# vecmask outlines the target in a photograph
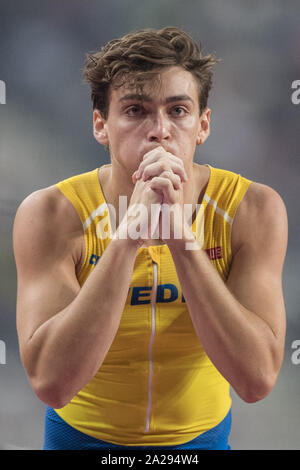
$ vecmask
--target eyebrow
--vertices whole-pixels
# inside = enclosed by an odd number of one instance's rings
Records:
[[[129,100],[135,100],[149,102],[153,102],[152,98],[148,95],[143,94],[131,93],[133,94],[128,94],[119,99],[119,102],[121,102]],[[183,95],[179,95],[171,96],[165,99],[166,104],[173,102],[180,101],[190,101],[194,104],[194,100],[188,95],[184,94]]]

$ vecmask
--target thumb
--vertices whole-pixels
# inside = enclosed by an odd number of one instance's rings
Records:
[[[136,173],[137,175],[137,169],[132,175],[132,180],[133,184],[135,184],[137,180]]]

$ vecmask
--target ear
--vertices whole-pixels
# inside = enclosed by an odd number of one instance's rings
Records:
[[[210,134],[210,119],[211,111],[209,108],[205,108],[205,109],[202,113],[199,119],[199,128],[196,141],[197,145],[202,145],[208,137]]]
[[[107,131],[106,121],[102,115],[99,110],[95,109],[93,112],[93,134],[96,140],[101,144],[107,147],[109,143]]]

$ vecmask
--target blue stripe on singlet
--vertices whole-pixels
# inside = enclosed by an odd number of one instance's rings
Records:
[[[231,429],[231,408],[223,420],[215,427],[200,435],[194,439],[183,444],[172,446],[139,446],[135,447],[131,446],[122,446],[100,440],[83,433],[70,426],[51,408],[47,406],[45,414],[44,443],[43,450],[86,450],[115,449],[136,449],[161,450],[184,449],[207,450],[230,450],[228,440]]]

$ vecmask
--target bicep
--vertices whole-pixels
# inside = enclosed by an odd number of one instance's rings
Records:
[[[76,276],[70,241],[69,245],[66,236],[55,227],[59,227],[56,213],[49,209],[47,201],[37,200],[32,198],[19,208],[15,218],[13,236],[14,252],[17,271],[17,327],[21,356],[26,349],[26,345],[37,329],[56,314],[69,306],[81,289]]]
[[[250,252],[244,247],[236,256],[231,268],[227,282],[227,286],[236,299],[247,309],[254,313],[266,322],[276,337],[284,341],[285,331],[285,309],[282,285],[282,279],[280,271],[272,268],[273,263],[267,260],[263,261],[257,256]]]
[[[68,307],[77,295],[80,289],[77,279],[69,274],[64,266],[63,268],[56,262],[46,270],[31,265],[31,275],[25,277],[20,273],[18,277],[17,306],[17,328],[21,352],[24,346],[29,341],[37,329],[55,315]]]
[[[251,194],[247,210],[242,210],[235,228],[239,233],[241,244],[234,257],[227,282],[227,286],[238,301],[246,308],[261,318],[270,328],[278,341],[279,348],[282,349],[284,345],[285,329],[286,324],[284,299],[282,285],[282,271],[286,252],[287,240],[287,220],[285,206],[277,193],[269,188],[265,187],[251,200]]]

